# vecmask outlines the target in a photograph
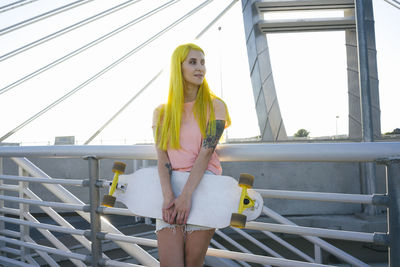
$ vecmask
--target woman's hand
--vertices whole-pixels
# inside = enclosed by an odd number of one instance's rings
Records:
[[[175,220],[174,216],[173,218],[172,215],[174,206],[173,200],[174,202],[174,198],[169,198],[171,199],[164,199],[163,205],[162,208],[162,213],[163,221],[167,222],[168,223],[173,224]]]
[[[173,202],[173,208],[172,219],[175,220],[176,224],[181,225],[186,224],[188,219],[191,207],[191,195],[181,194],[180,196],[176,198]]]

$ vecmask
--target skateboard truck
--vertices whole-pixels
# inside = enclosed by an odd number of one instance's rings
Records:
[[[245,173],[241,173],[240,176],[238,184],[242,189],[241,194],[238,210],[238,213],[232,213],[230,225],[234,227],[240,228],[244,228],[246,223],[246,215],[242,214],[244,210],[248,209],[249,208],[253,209],[256,205],[255,201],[248,195],[247,189],[252,188],[254,181],[254,176],[250,174]]]
[[[126,164],[123,162],[114,162],[112,169],[112,172],[114,172],[114,175],[112,183],[108,195],[104,195],[103,198],[102,205],[108,207],[114,207],[116,199],[113,195],[117,187],[119,175],[124,173],[125,172]]]

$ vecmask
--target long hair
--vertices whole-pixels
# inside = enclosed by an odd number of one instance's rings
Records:
[[[180,145],[179,139],[180,135],[180,126],[184,103],[184,90],[185,82],[183,78],[181,65],[191,50],[196,50],[201,51],[204,55],[204,51],[197,45],[189,43],[189,44],[179,45],[174,51],[171,58],[170,77],[168,101],[160,110],[156,129],[156,141],[159,148],[166,151],[168,148],[179,149]],[[231,123],[226,104],[211,91],[205,78],[199,88],[193,110],[195,118],[199,126],[203,139],[206,135],[208,116],[211,122],[216,119],[212,102],[215,99],[219,99],[224,103],[226,112],[225,127],[228,127]],[[215,124],[214,127],[210,127],[208,128],[211,134],[215,133]]]

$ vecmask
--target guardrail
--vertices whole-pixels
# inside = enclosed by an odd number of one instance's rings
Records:
[[[101,218],[101,214],[117,214],[130,216],[134,215],[126,209],[100,207],[99,187],[107,186],[107,182],[99,180],[98,163],[99,159],[137,159],[152,160],[157,158],[152,145],[138,145],[136,146],[51,146],[29,147],[0,147],[0,157],[10,157],[20,168],[20,176],[0,175],[0,213],[20,216],[19,220],[0,215],[0,249],[7,253],[21,253],[21,261],[0,256],[0,262],[26,267],[25,261],[31,264],[36,264],[26,248],[34,249],[51,266],[59,266],[48,254],[56,254],[68,257],[76,266],[86,266],[86,264],[110,266],[138,266],[114,261],[103,254],[101,240],[112,240],[133,257],[146,266],[158,266],[158,261],[138,246],[157,247],[156,240],[124,235],[108,222]],[[303,227],[298,226],[264,206],[263,212],[279,224],[248,222],[245,228],[258,230],[288,247],[307,262],[287,260],[238,228],[234,230],[274,257],[253,255],[219,230],[217,234],[244,252],[237,252],[209,248],[207,255],[274,266],[326,266],[321,263],[321,248],[355,266],[369,266],[364,263],[324,241],[318,237],[334,238],[389,246],[389,266],[394,267],[400,266],[400,239],[400,143],[370,143],[275,144],[225,144],[220,146],[217,151],[222,161],[288,161],[311,162],[374,162],[386,165],[387,175],[387,195],[377,195],[337,194],[329,193],[268,190],[258,190],[264,198],[304,199],[318,201],[327,201],[376,205],[385,205],[388,209],[388,233],[365,233]],[[53,179],[39,169],[23,157],[68,158],[84,158],[89,162],[89,180]],[[313,258],[295,248],[270,232],[297,234],[315,244],[315,257]],[[72,253],[48,231],[53,231],[71,234],[85,247],[91,251],[91,255]],[[92,224],[89,230],[75,229],[56,212],[52,208],[75,211]],[[33,182],[42,184],[61,199],[63,203],[43,201],[29,189],[28,184]],[[29,212],[28,205],[35,205],[40,207],[56,221],[60,226],[39,223]],[[85,205],[61,185],[89,186],[90,203]],[[54,245],[56,249],[36,244],[29,236],[29,227],[38,228]],[[21,225],[20,232],[5,230],[4,222]],[[20,210],[4,207],[4,201],[20,203]],[[19,192],[19,197],[5,196],[3,192],[7,190]],[[20,247],[20,251],[5,246],[6,242]],[[18,185],[2,184],[8,180],[19,181]],[[223,247],[215,241],[211,242],[217,247]],[[34,177],[22,176],[23,171]],[[3,170],[0,163],[0,174]]]

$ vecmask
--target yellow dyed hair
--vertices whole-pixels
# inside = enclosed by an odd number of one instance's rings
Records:
[[[184,89],[185,83],[183,78],[181,65],[191,50],[196,50],[201,51],[204,55],[204,51],[197,45],[189,43],[177,47],[172,54],[170,72],[170,77],[168,101],[160,110],[156,128],[156,141],[160,149],[165,150],[169,148],[176,149],[180,149],[180,144],[179,140],[180,134],[180,126],[182,114],[184,106]],[[195,118],[199,126],[203,139],[206,135],[207,123],[208,119],[206,115],[210,114],[210,122],[215,120],[215,115],[212,102],[214,99],[218,99],[224,103],[226,112],[225,124],[225,128],[231,124],[230,116],[229,115],[226,104],[211,91],[205,78],[200,86],[198,91],[193,110]],[[216,129],[215,124],[210,126],[208,130],[210,134],[215,134]]]

